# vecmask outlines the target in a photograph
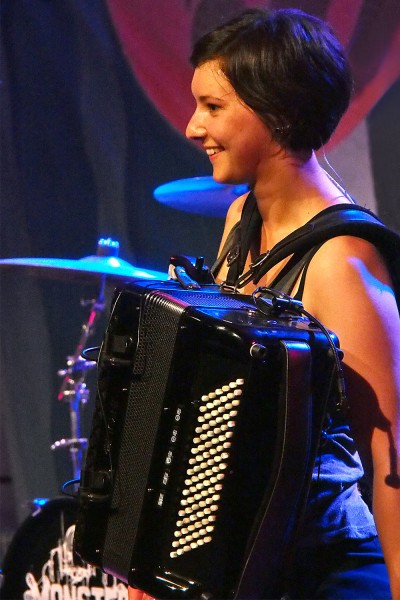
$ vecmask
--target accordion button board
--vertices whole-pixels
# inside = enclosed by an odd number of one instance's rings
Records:
[[[157,598],[188,598],[193,599],[265,597],[274,590],[293,535],[312,468],[318,428],[334,370],[331,342],[305,318],[292,314],[258,311],[250,296],[222,293],[217,285],[204,286],[199,291],[184,290],[175,282],[139,281],[116,289],[98,362],[98,389],[85,464],[82,469],[74,550],[84,560]]]

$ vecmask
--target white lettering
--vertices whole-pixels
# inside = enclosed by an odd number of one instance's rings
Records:
[[[58,546],[49,550],[49,559],[42,564],[41,575],[36,582],[34,574],[27,572],[25,578],[27,588],[23,593],[23,600],[128,600],[128,591],[127,586],[116,578],[103,572],[88,564],[75,565],[74,560],[72,546],[74,527],[70,527],[67,531],[64,538],[58,540]]]
[[[117,589],[118,597],[117,595],[118,600],[128,600],[128,588],[122,583],[118,583],[117,588]]]
[[[93,597],[97,600],[102,600],[104,597],[104,588],[94,587],[91,588],[91,593]]]
[[[77,592],[77,600],[90,600],[91,592],[89,587],[85,586],[79,586]]]
[[[63,586],[63,591],[64,595],[63,596],[63,600],[77,600],[77,590],[75,586],[70,586],[67,584]]]
[[[63,600],[63,593],[62,586],[59,584],[52,584],[50,590],[50,600]]]

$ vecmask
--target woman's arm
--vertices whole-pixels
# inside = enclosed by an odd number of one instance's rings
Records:
[[[372,245],[365,241],[349,237],[341,237],[327,241],[313,258],[308,271],[303,301],[305,308],[338,335],[343,350],[347,391],[350,404],[351,424],[365,469],[373,478],[373,511],[390,577],[394,600],[400,600],[400,353],[400,319],[388,272],[379,254]]]
[[[128,600],[155,600],[154,598],[148,595],[140,590],[137,589],[132,587],[128,587]]]

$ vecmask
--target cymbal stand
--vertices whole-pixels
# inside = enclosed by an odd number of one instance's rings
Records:
[[[72,464],[73,480],[79,480],[83,458],[83,451],[87,446],[87,438],[82,437],[81,426],[81,407],[89,400],[89,391],[86,386],[85,379],[89,370],[96,366],[96,362],[84,359],[81,355],[83,349],[87,347],[87,341],[94,331],[94,326],[105,307],[104,293],[106,276],[102,275],[100,290],[97,300],[82,301],[82,305],[91,305],[90,313],[87,320],[82,326],[80,338],[73,354],[67,357],[67,367],[57,372],[63,379],[58,395],[58,400],[66,402],[69,406],[70,426],[70,437],[61,439],[52,443],[51,450],[68,449]]]

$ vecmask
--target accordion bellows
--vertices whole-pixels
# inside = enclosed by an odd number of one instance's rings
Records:
[[[198,291],[184,290],[175,282],[141,281],[116,290],[98,362],[98,389],[86,460],[81,476],[78,519],[74,538],[74,550],[82,559],[158,598],[244,598],[267,597],[278,589],[281,570],[295,532],[312,469],[324,402],[328,394],[334,368],[329,342],[307,319],[290,314],[257,310],[250,296],[222,293],[217,285],[207,285]]]

